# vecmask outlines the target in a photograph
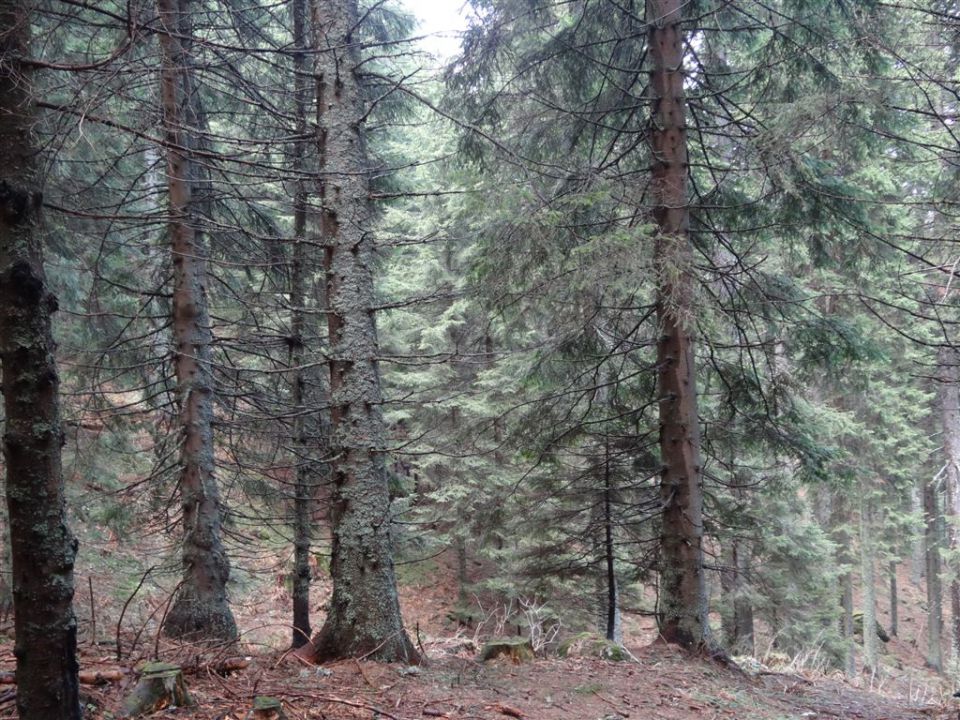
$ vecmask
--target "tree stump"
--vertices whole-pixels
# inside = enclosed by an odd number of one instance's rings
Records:
[[[134,689],[124,702],[123,709],[123,717],[132,718],[151,713],[173,706],[182,707],[195,705],[185,685],[181,668],[174,664],[159,662],[145,663],[141,671],[141,677]]]
[[[534,652],[530,640],[523,637],[493,638],[485,644],[481,652],[481,661],[488,661],[501,656],[506,656],[516,663],[534,659]]]
[[[282,702],[276,698],[265,696],[257,696],[254,700],[254,706],[252,712],[247,716],[247,720],[287,720],[287,717],[283,711]]]

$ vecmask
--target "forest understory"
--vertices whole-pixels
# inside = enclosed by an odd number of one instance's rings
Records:
[[[419,718],[565,720],[691,720],[705,718],[740,720],[953,720],[960,710],[960,699],[953,698],[954,680],[930,671],[920,651],[926,640],[922,589],[910,584],[907,568],[901,568],[900,635],[883,644],[879,669],[846,679],[840,671],[827,669],[815,649],[801,657],[790,658],[772,648],[772,637],[759,638],[757,658],[737,657],[734,666],[660,642],[652,618],[627,617],[625,645],[633,657],[615,662],[574,652],[569,657],[557,657],[558,641],[571,634],[562,632],[530,661],[504,657],[482,662],[480,653],[486,640],[519,630],[503,623],[503,607],[487,606],[475,598],[476,624],[464,628],[447,615],[457,607],[457,581],[453,558],[448,554],[430,562],[426,572],[412,571],[399,589],[405,620],[425,654],[420,665],[384,664],[360,658],[316,665],[303,662],[283,647],[290,597],[284,587],[265,582],[234,608],[242,640],[218,647],[177,643],[157,637],[156,616],[139,627],[129,616],[118,638],[115,629],[122,602],[104,597],[99,582],[94,597],[98,642],[93,645],[89,593],[76,602],[80,631],[81,697],[87,719],[108,720],[119,716],[144,663],[159,659],[182,666],[194,707],[166,707],[150,717],[238,720],[248,718],[257,696],[279,698],[289,720],[313,718],[413,720]],[[0,652],[0,690],[0,718],[15,718],[11,627],[5,625]],[[162,608],[168,600],[159,592],[142,603],[145,609]],[[320,600],[329,596],[329,583],[318,582],[315,589]],[[889,628],[889,613],[881,609],[877,621]],[[116,660],[119,641],[123,659]],[[530,627],[518,628],[526,638]]]
[[[625,718],[890,719],[959,718],[960,644],[960,0],[214,0],[0,0],[0,478],[0,717],[51,720],[151,715],[222,720],[296,718]]]

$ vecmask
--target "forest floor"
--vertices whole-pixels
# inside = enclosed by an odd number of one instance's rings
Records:
[[[88,720],[113,719],[137,680],[136,668],[155,657],[182,665],[195,707],[167,708],[152,717],[209,720],[247,720],[255,695],[281,698],[288,720],[375,718],[394,720],[445,718],[464,720],[502,720],[510,717],[531,720],[692,720],[696,719],[789,720],[960,720],[960,701],[952,698],[956,680],[932,673],[924,665],[925,630],[922,589],[910,583],[905,567],[900,580],[900,634],[882,646],[880,670],[848,680],[837,672],[821,672],[817,656],[790,660],[770,650],[771,641],[758,642],[758,655],[769,667],[755,665],[749,674],[657,642],[653,622],[641,616],[627,617],[626,634],[633,661],[612,662],[593,657],[544,657],[517,664],[505,658],[481,663],[476,650],[486,637],[510,631],[491,620],[497,612],[487,604],[487,622],[471,630],[457,627],[446,615],[457,603],[451,564],[445,561],[401,575],[401,600],[407,625],[428,658],[420,667],[351,661],[310,667],[280,649],[289,642],[289,597],[280,583],[268,580],[255,592],[248,590],[233,603],[239,627],[244,630],[243,643],[217,652],[168,643],[156,638],[156,618],[162,615],[168,596],[157,590],[131,603],[120,639],[123,659],[118,660],[115,633],[122,604],[103,597],[107,575],[78,583],[77,610],[81,634],[81,673],[101,672],[108,683],[81,686]],[[15,664],[9,623],[0,626],[0,720],[15,718],[15,685],[9,684]],[[225,658],[245,657],[246,667],[228,674],[216,672]],[[321,606],[330,589],[318,580],[314,588],[315,603]],[[879,621],[889,628],[889,616],[881,602]]]
[[[190,666],[191,661],[209,665],[213,658],[181,655],[190,692],[197,703],[195,707],[162,710],[153,717],[207,720],[242,720],[247,717],[255,694],[281,698],[289,720],[316,718],[335,720],[350,718],[408,720],[427,718],[494,720],[508,718],[581,720],[650,719],[664,720],[723,719],[795,720],[848,718],[862,720],[944,720],[958,717],[958,709],[950,703],[916,702],[859,689],[837,679],[777,671],[752,677],[659,643],[636,649],[636,662],[610,662],[592,658],[540,659],[520,664],[503,659],[482,664],[468,651],[435,653],[422,668],[349,661],[316,668],[301,666],[289,656],[275,654],[253,657],[246,668],[227,676]],[[82,688],[87,718],[113,718],[136,677],[131,672],[120,682]],[[85,670],[118,668],[110,659],[98,660],[86,652],[81,662]],[[12,690],[0,694],[2,717],[14,717]],[[8,646],[0,658],[5,666],[13,665]]]

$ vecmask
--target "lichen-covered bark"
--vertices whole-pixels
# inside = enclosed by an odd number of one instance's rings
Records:
[[[177,380],[180,418],[180,486],[183,516],[183,579],[173,604],[165,620],[163,630],[168,637],[230,639],[236,637],[236,626],[225,595],[230,568],[221,540],[221,509],[214,473],[213,424],[213,381],[211,363],[211,330],[206,297],[206,273],[203,244],[192,199],[194,172],[190,149],[196,145],[190,132],[191,96],[190,62],[183,43],[190,35],[189,0],[158,0],[159,40],[161,51],[161,98],[167,157],[167,185],[170,217],[169,232],[173,266],[172,329],[175,346],[174,366]]]
[[[11,535],[18,713],[21,720],[72,720],[80,718],[76,630],[72,601],[74,590],[73,570],[77,544],[67,527],[61,459],[62,431],[59,412],[58,381],[50,319],[58,304],[47,286],[43,265],[39,212],[42,203],[36,164],[37,150],[32,131],[31,73],[21,61],[28,54],[30,18],[26,3],[0,0],[0,158],[0,314],[0,356],[6,424],[3,442],[7,474],[6,489]]]
[[[683,64],[682,0],[648,0],[646,9],[649,26],[649,56],[652,63],[651,78],[652,106],[650,129],[653,169],[654,217],[658,227],[655,249],[655,265],[658,269],[657,312],[660,336],[657,347],[658,385],[660,426],[662,526],[661,533],[659,618],[661,635],[666,641],[694,649],[710,644],[703,559],[702,480],[693,337],[694,317],[692,263],[689,230],[688,171]]]
[[[327,619],[305,653],[318,660],[362,655],[385,661],[413,661],[418,657],[402,625],[392,557],[391,516],[384,451],[386,439],[377,357],[378,345],[374,318],[373,250],[368,203],[369,181],[362,135],[363,102],[357,78],[358,50],[352,35],[358,20],[357,0],[332,0],[313,3],[313,23],[317,33],[316,64],[320,167],[318,194],[322,209],[322,238],[325,250],[331,408],[332,493],[330,515],[332,532],[331,569],[333,588]]]

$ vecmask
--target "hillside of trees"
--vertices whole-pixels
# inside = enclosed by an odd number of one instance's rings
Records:
[[[286,709],[263,705],[251,717],[701,717],[947,717],[960,666],[960,5],[951,0],[467,0],[458,53],[439,56],[415,19],[430,3],[374,0],[0,0],[0,328],[5,508],[0,513],[0,662],[0,716],[44,720],[131,716],[156,711],[187,717],[238,717],[275,695]],[[734,699],[724,706],[675,690],[700,683]],[[202,701],[178,711],[181,673]],[[836,708],[824,682],[850,696]]]

